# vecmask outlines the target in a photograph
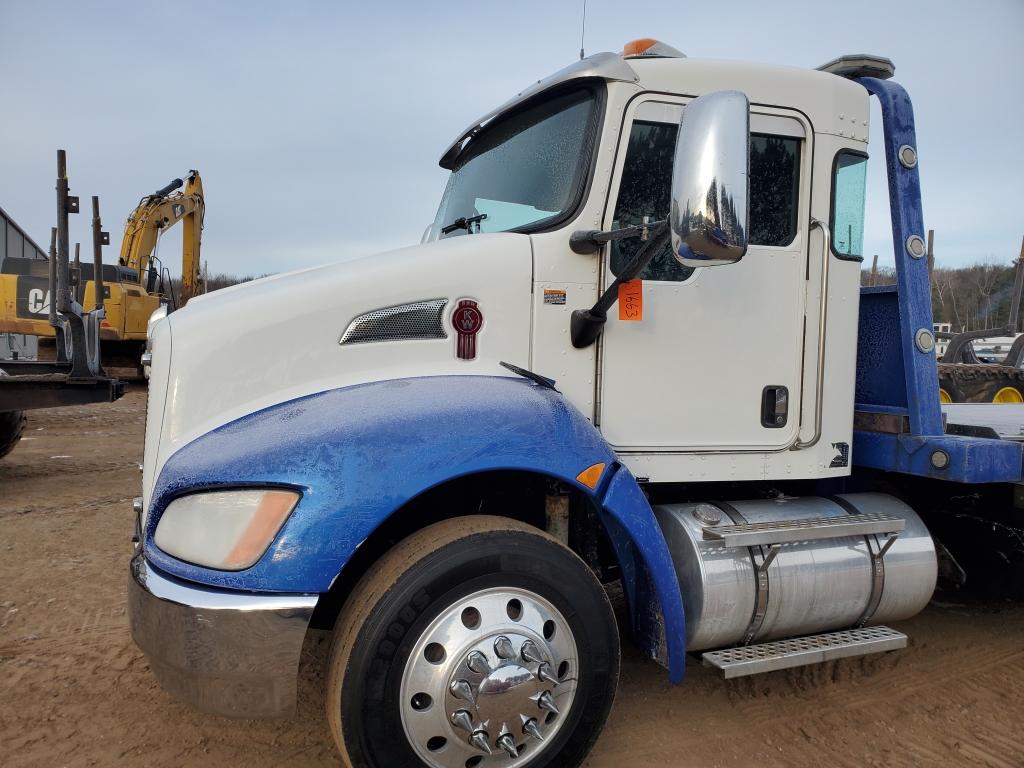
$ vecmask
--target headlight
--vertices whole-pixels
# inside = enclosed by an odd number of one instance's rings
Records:
[[[263,555],[299,500],[299,494],[291,491],[272,489],[246,489],[240,490],[204,492],[180,497],[169,504],[158,524],[155,534],[155,543],[162,551],[186,562],[221,570],[240,570],[250,567]]]

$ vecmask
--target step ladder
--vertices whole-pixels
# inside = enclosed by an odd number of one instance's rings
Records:
[[[766,606],[768,583],[767,570],[784,545],[823,539],[858,536],[886,537],[884,542],[868,543],[875,580],[867,609],[856,626],[850,629],[707,652],[702,654],[703,665],[719,669],[725,678],[733,678],[807,665],[843,658],[901,649],[907,646],[907,636],[886,626],[865,626],[880,602],[884,557],[906,525],[903,518],[881,513],[859,513],[843,516],[756,523],[743,522],[730,525],[711,525],[703,527],[703,539],[709,543],[718,542],[724,548],[761,548],[754,559],[758,581],[758,607],[747,634],[748,643],[760,628]]]
[[[906,521],[892,515],[877,513],[862,513],[843,517],[829,517],[761,523],[745,523],[730,525],[707,526],[703,528],[703,539],[707,541],[718,541],[728,548],[792,543],[840,537],[898,533],[904,530]]]
[[[727,679],[774,671],[843,658],[901,649],[907,646],[907,635],[885,626],[872,626],[788,639],[709,652],[702,654],[704,666],[718,668]]]

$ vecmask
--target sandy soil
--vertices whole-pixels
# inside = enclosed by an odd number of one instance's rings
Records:
[[[203,716],[175,702],[159,688],[144,658],[130,640],[125,611],[125,583],[132,525],[131,498],[138,493],[144,419],[144,391],[134,390],[117,404],[33,412],[24,442],[0,466],[0,766],[220,766],[337,765],[337,759],[320,711],[320,669],[325,649],[324,637],[311,638],[305,654],[299,717],[293,721],[245,722]],[[948,602],[934,603],[922,615],[899,626],[913,638],[907,651],[727,682],[694,664],[684,686],[670,687],[661,668],[627,650],[618,697],[607,728],[588,764],[589,768],[628,766],[982,766],[1020,768],[1024,761],[1024,605]]]

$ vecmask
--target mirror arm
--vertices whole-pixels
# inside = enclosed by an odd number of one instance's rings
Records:
[[[571,316],[570,333],[573,346],[578,349],[586,348],[595,342],[602,332],[607,318],[607,311],[617,302],[619,286],[636,278],[649,264],[655,255],[668,243],[669,229],[667,221],[661,221],[639,227],[633,227],[625,229],[649,229],[648,238],[631,260],[599,298],[592,308],[585,310],[574,310]],[[624,229],[600,234],[614,234],[625,231]]]
[[[650,222],[646,221],[642,224],[608,231],[594,230],[577,230],[571,234],[569,244],[572,251],[577,254],[586,255],[596,253],[605,243],[639,236],[644,240],[648,239],[650,231],[656,228],[665,221]]]

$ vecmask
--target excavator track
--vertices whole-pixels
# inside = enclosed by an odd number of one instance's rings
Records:
[[[1024,402],[1024,370],[1000,365],[984,364],[938,363],[938,369],[940,390],[944,390],[952,402],[976,402],[980,403],[1003,402]]]

